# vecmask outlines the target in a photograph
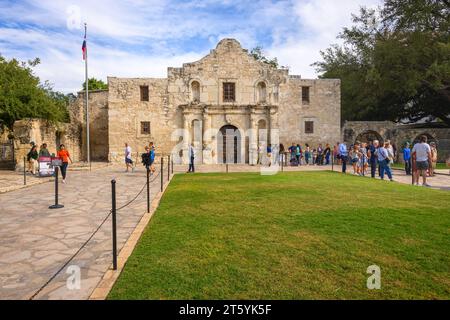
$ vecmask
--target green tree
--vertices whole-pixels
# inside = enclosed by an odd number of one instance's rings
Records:
[[[108,89],[108,85],[101,80],[99,80],[95,78],[89,78],[88,82],[89,88],[87,89],[92,90],[106,90]],[[86,82],[83,82],[82,86],[82,90],[85,90],[86,84]]]
[[[34,75],[32,68],[40,63],[39,59],[26,62],[20,62],[15,59],[7,60],[0,55],[0,126],[4,126],[11,128],[16,120],[28,118],[38,118],[45,119],[51,122],[61,122],[68,121],[67,100],[66,96],[60,93],[54,91],[48,82],[41,84],[39,78]]]
[[[339,36],[344,42],[343,46],[334,45],[321,53],[323,60],[314,64],[323,78],[340,78],[342,82],[342,94],[343,120],[385,120],[413,122],[422,119],[442,121],[450,126],[450,1],[414,0],[386,0],[383,7],[376,10],[362,8],[359,15],[353,17],[353,27],[344,29]]]
[[[270,65],[275,68],[278,68],[279,66],[278,60],[276,57],[272,59],[267,58],[264,54],[263,52],[263,48],[261,46],[257,46],[251,50],[250,54],[257,60]]]

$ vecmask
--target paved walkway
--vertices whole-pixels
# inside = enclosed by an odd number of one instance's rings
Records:
[[[34,185],[52,181],[55,181],[49,177],[39,177],[30,173],[26,173],[25,177],[26,185],[24,179],[24,175],[23,171],[8,171],[2,170],[0,173],[0,194],[16,190],[23,188],[27,188]],[[69,165],[69,171],[86,171],[93,170],[93,171],[104,168],[109,166],[109,164],[105,162],[93,162],[90,168],[87,163],[80,162]]]
[[[117,201],[118,207],[132,199],[142,188],[146,182],[145,171],[141,170],[135,173],[126,174],[122,168],[106,168],[93,172],[70,172],[66,185],[60,184],[60,202],[66,206],[62,209],[56,210],[47,209],[54,202],[54,183],[48,183],[37,185],[30,188],[0,194],[0,299],[29,299],[56,273],[83,244],[109,213],[111,206],[111,179],[117,179]],[[110,266],[112,261],[111,222],[110,217],[100,230],[68,266],[74,265],[81,267],[81,290],[69,290],[66,285],[69,275],[66,268],[34,298],[39,299],[87,299]],[[140,220],[146,210],[146,190],[128,207],[118,212],[118,248],[121,248]],[[151,192],[152,198],[160,191],[160,177],[152,185]],[[167,172],[164,179],[167,180]]]

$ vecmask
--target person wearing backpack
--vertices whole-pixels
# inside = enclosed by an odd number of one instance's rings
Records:
[[[36,174],[35,170],[36,168],[36,164],[39,154],[38,156],[37,146],[33,143],[30,145],[32,146],[30,150],[27,155],[28,166],[28,170],[26,170],[30,172],[34,175]]]
[[[151,164],[150,161],[150,149],[147,145],[145,148],[145,154],[144,152],[141,156],[142,160],[142,164],[145,166],[147,171],[151,170],[150,169]]]

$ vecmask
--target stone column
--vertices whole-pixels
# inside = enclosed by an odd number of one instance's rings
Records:
[[[183,144],[182,148],[183,152],[182,163],[185,164],[189,164],[189,156],[188,152],[190,140],[190,127],[189,120],[186,113],[184,111],[183,114],[183,119],[184,123],[183,130]]]
[[[272,148],[275,146],[279,146],[280,142],[279,135],[280,135],[278,113],[278,108],[276,107],[270,107],[269,110],[269,123],[270,121],[269,128],[270,128],[269,135],[269,142],[272,146]]]
[[[256,165],[257,163],[258,156],[257,137],[258,132],[257,120],[253,111],[251,111],[250,116],[250,120],[249,141],[249,164],[252,165]]]
[[[203,132],[202,138],[203,144],[203,163],[206,164],[212,164],[212,147],[211,134],[212,136],[211,127],[211,117],[209,113],[207,108],[205,108],[203,112],[203,126],[202,124]]]

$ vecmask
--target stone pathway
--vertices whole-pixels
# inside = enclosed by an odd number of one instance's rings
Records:
[[[111,208],[111,179],[117,179],[117,203],[119,207],[133,198],[142,188],[146,181],[146,175],[143,169],[135,173],[125,174],[123,168],[107,168],[92,172],[70,172],[66,185],[60,184],[60,202],[66,206],[62,209],[56,210],[47,209],[54,201],[54,183],[41,184],[29,188],[0,194],[0,299],[28,299],[60,269],[91,235],[108,214]],[[68,266],[78,266],[81,270],[81,290],[69,290],[66,285],[69,275],[66,268],[45,288],[34,298],[39,299],[87,299],[112,263],[111,221],[110,217],[100,230]],[[118,238],[119,251],[146,211],[146,194],[145,190],[134,203],[117,214]],[[160,177],[152,185],[151,191],[152,199],[160,190]],[[167,172],[163,178],[167,181]]]
[[[3,169],[0,173],[0,194],[20,189],[47,182],[54,181],[51,177],[39,177],[30,173],[26,173],[26,186],[24,183],[24,176],[23,171],[3,171]],[[93,162],[90,168],[87,163],[79,162],[69,165],[69,171],[89,171],[91,168],[93,171],[101,169],[109,166],[109,164],[105,162]]]

